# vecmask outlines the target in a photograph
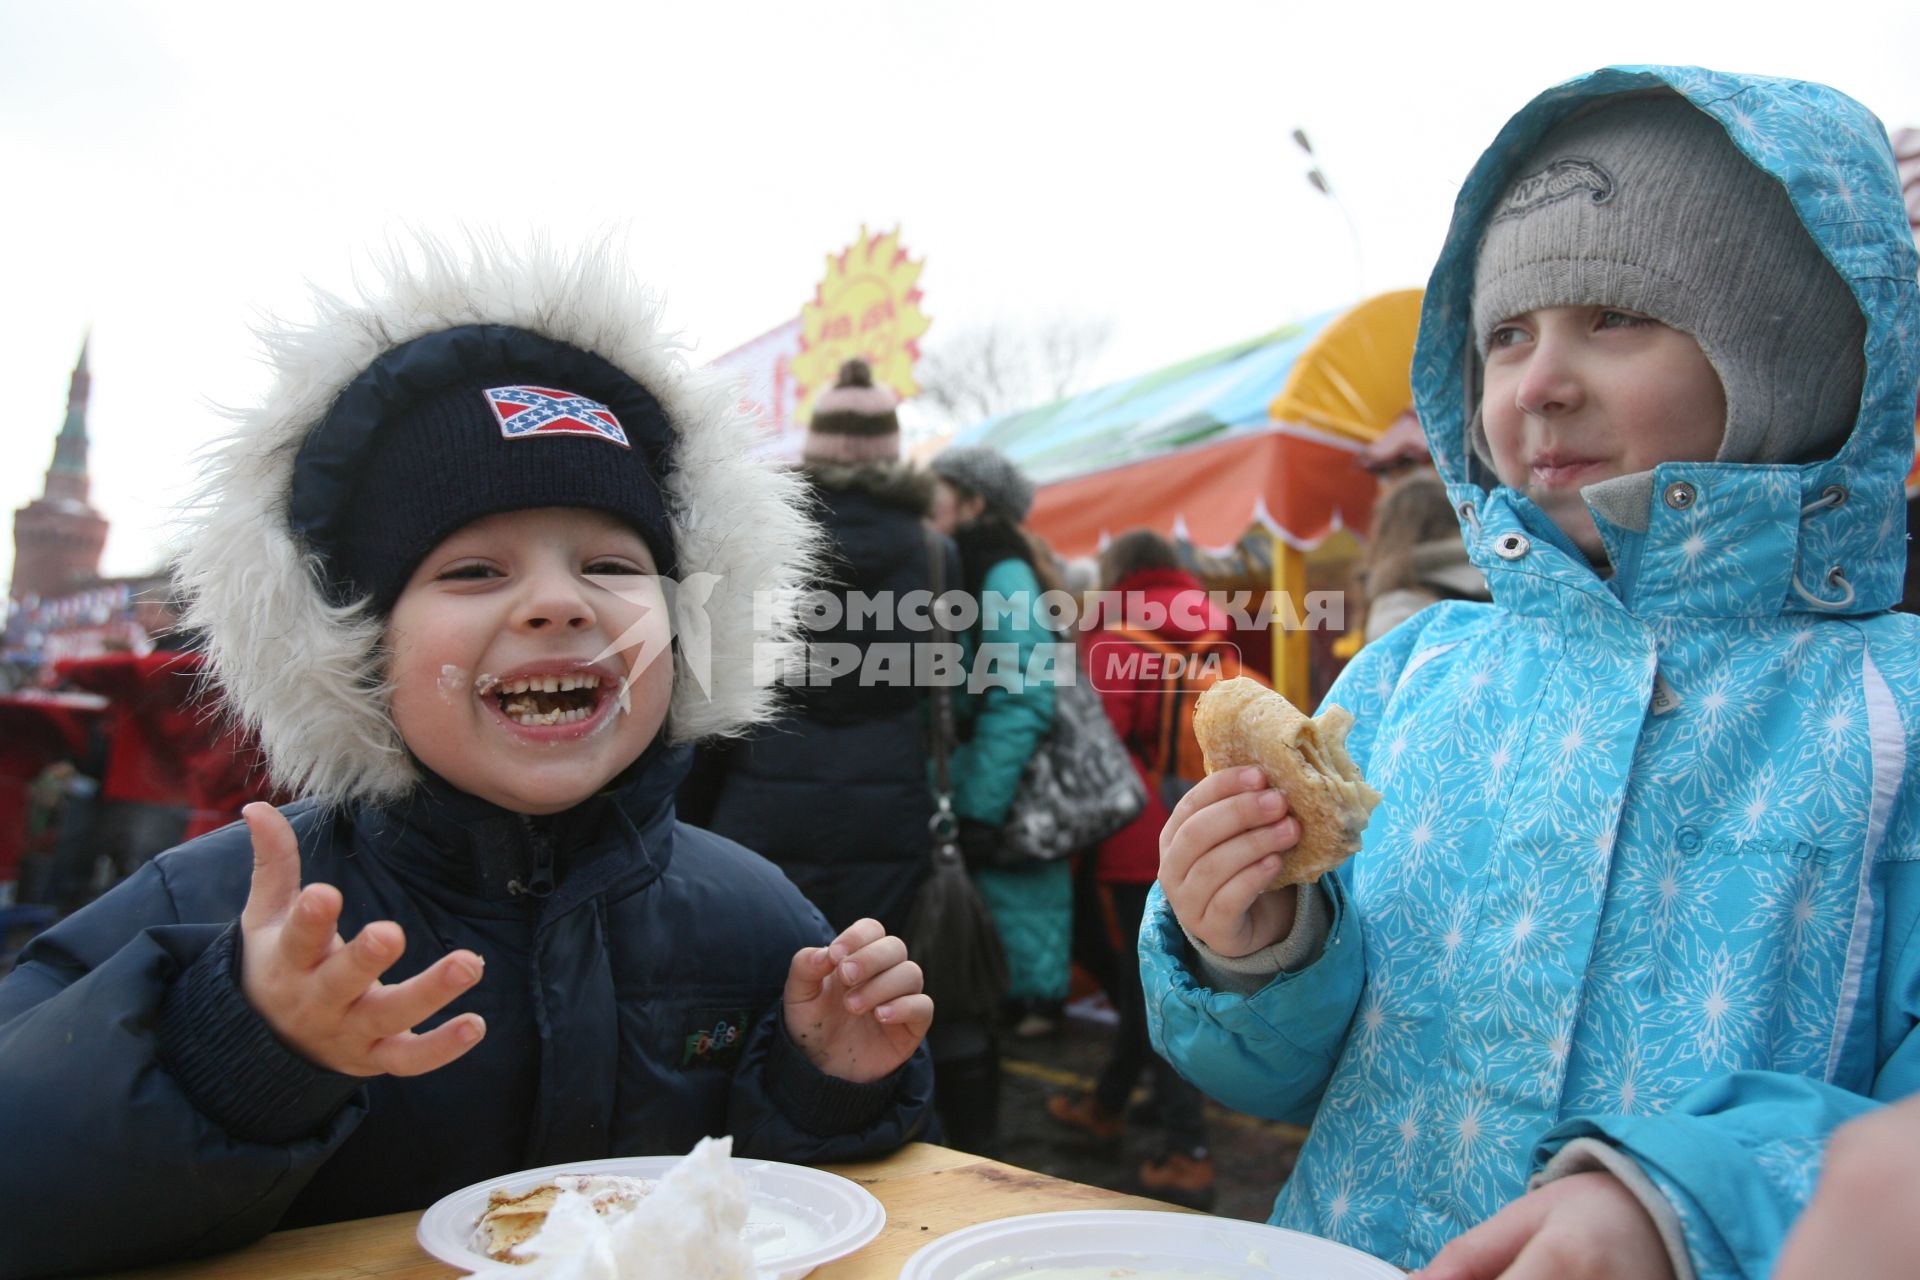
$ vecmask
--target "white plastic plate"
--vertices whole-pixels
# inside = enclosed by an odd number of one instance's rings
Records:
[[[846,1178],[803,1166],[734,1157],[734,1167],[752,1191],[749,1224],[779,1224],[785,1235],[756,1246],[760,1280],[798,1280],[819,1266],[850,1254],[872,1240],[885,1224],[885,1209],[868,1191]],[[560,1173],[601,1173],[653,1179],[661,1178],[681,1157],[657,1156],[578,1161],[518,1172],[482,1181],[443,1197],[425,1212],[416,1234],[422,1248],[442,1261],[469,1271],[491,1264],[485,1254],[471,1248],[472,1234],[494,1188],[523,1192]]]
[[[1404,1280],[1401,1269],[1349,1247],[1306,1234],[1241,1220],[1172,1213],[1115,1210],[1054,1212],[1010,1218],[966,1228],[933,1241],[911,1256],[898,1280],[1076,1280],[1113,1275],[1166,1280]]]

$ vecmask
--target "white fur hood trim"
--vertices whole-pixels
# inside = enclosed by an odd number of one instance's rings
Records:
[[[464,254],[424,236],[406,249],[390,249],[356,300],[315,291],[315,318],[307,324],[274,324],[260,333],[276,378],[262,405],[236,415],[237,429],[207,455],[198,498],[188,516],[176,574],[189,600],[184,623],[202,633],[211,677],[223,687],[232,711],[262,742],[274,780],[297,793],[340,803],[390,801],[411,789],[419,775],[391,720],[383,677],[384,617],[327,603],[311,556],[293,539],[288,520],[293,464],[301,444],[356,375],[389,349],[434,332],[472,324],[510,324],[601,356],[645,386],[662,405],[677,437],[667,496],[681,579],[704,572],[720,579],[707,603],[711,634],[709,689],[703,691],[676,648],[674,688],[666,730],[675,743],[735,733],[774,715],[776,691],[755,682],[755,645],[791,645],[796,630],[791,604],[798,591],[817,580],[818,529],[806,514],[806,487],[797,475],[752,459],[754,427],[739,411],[735,389],[715,374],[690,370],[679,338],[660,329],[659,304],[605,242],[571,257],[543,242],[512,248],[495,238],[474,238]],[[777,601],[772,629],[756,632],[755,598]]]

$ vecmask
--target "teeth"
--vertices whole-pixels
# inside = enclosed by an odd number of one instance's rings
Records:
[[[593,708],[539,712],[533,701],[516,695],[567,692],[599,689],[601,681],[599,675],[588,673],[533,676],[504,681],[494,681],[488,692],[500,698],[505,712],[519,723],[530,725],[546,725],[575,722],[592,717]]]
[[[506,695],[528,692],[555,692],[598,688],[601,680],[595,673],[539,676],[502,681],[493,681],[480,692]],[[485,677],[481,683],[488,681],[492,677]]]
[[[536,727],[578,722],[590,718],[592,712],[586,709],[556,710],[542,713],[535,711],[529,702],[510,703],[504,708],[509,717],[519,724]]]

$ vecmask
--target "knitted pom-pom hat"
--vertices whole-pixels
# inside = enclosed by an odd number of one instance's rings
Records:
[[[890,389],[873,385],[871,366],[857,357],[843,363],[835,385],[818,396],[805,438],[803,455],[806,460],[838,463],[893,462],[900,458],[900,437],[897,411],[898,398]]]

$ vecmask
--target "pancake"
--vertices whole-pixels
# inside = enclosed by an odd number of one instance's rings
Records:
[[[499,1263],[522,1264],[529,1260],[513,1254],[512,1249],[537,1234],[563,1188],[589,1197],[597,1213],[604,1217],[628,1211],[652,1191],[655,1184],[649,1179],[600,1174],[560,1174],[528,1191],[516,1194],[500,1188],[489,1193],[488,1205],[475,1227],[474,1247]]]
[[[1283,854],[1283,866],[1270,888],[1314,882],[1361,848],[1361,835],[1382,794],[1369,785],[1346,751],[1345,740],[1354,720],[1344,708],[1329,704],[1318,717],[1307,717],[1282,695],[1246,677],[1219,682],[1195,700],[1194,727],[1208,773],[1249,765],[1261,767],[1269,783],[1286,795],[1288,809],[1302,829],[1298,845]]]

